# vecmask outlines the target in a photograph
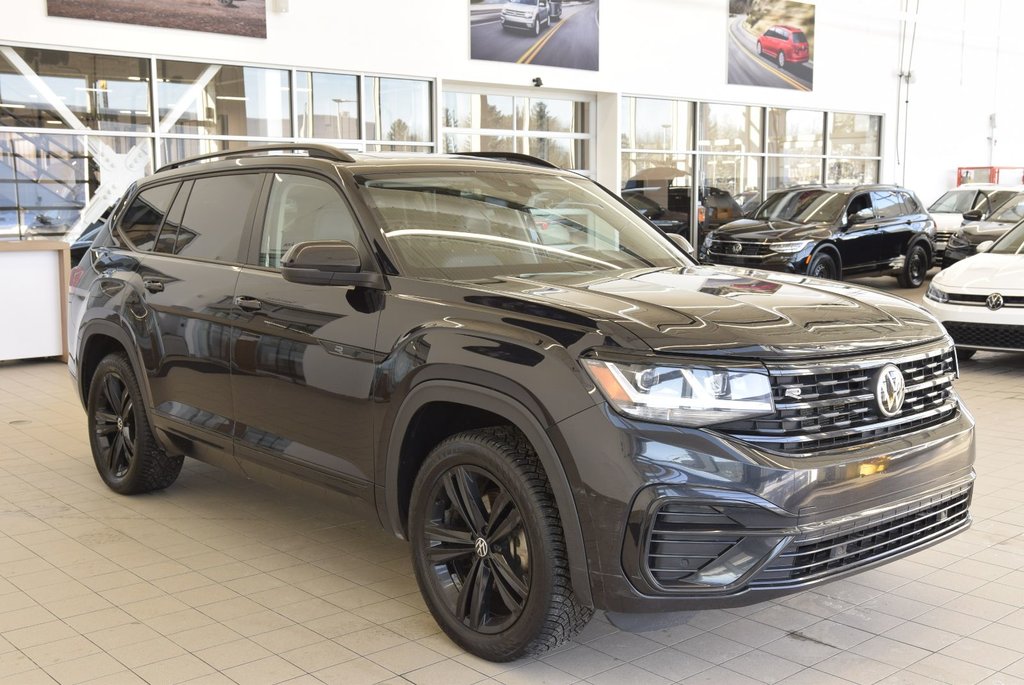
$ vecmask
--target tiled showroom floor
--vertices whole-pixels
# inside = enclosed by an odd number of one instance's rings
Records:
[[[0,683],[335,683],[350,685],[379,682],[461,685],[481,681],[507,683],[734,683],[1024,683],[1024,440],[1019,429],[1024,412],[1024,355],[981,354],[964,364],[958,387],[978,419],[979,458],[973,529],[955,539],[904,560],[776,602],[740,609],[697,612],[679,627],[641,634],[619,633],[599,614],[573,644],[541,659],[496,665],[465,655],[439,632],[419,598],[404,544],[359,521],[189,460],[175,486],[158,494],[129,498],[107,491],[94,471],[85,435],[84,416],[61,363],[37,362],[0,365]],[[873,279],[868,283],[890,287],[886,279]]]

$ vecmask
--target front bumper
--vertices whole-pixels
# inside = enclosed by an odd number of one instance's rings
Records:
[[[1024,307],[1016,306],[1007,306],[994,311],[981,303],[972,305],[947,302],[943,303],[937,302],[926,297],[923,301],[923,306],[944,325],[957,346],[963,348],[999,351],[1024,351]]]
[[[974,420],[962,405],[950,421],[917,432],[854,448],[839,449],[809,457],[791,457],[766,451],[714,432],[632,422],[601,406],[583,412],[557,425],[563,447],[572,444],[580,482],[576,498],[589,518],[584,524],[595,606],[610,611],[632,613],[659,612],[751,604],[853,573],[908,554],[966,529],[970,521],[967,510],[974,474]]]
[[[511,15],[501,15],[500,19],[502,26],[506,26],[510,28],[523,29],[532,29],[534,24],[534,17],[523,17]]]
[[[770,253],[763,255],[727,254],[712,252],[702,247],[699,253],[701,263],[767,270],[789,273],[806,274],[810,250],[806,250],[796,254],[788,253]]]

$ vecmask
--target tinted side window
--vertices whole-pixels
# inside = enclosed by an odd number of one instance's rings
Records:
[[[268,207],[260,243],[259,266],[278,267],[284,254],[296,243],[313,240],[345,240],[359,247],[360,235],[356,222],[345,201],[333,186],[322,180],[302,175],[274,174]]]
[[[185,207],[193,185],[193,181],[186,181],[181,187],[169,212],[158,237],[154,251],[158,253],[175,254],[178,250],[177,237],[184,213]]]
[[[909,193],[901,192],[900,195],[904,209],[904,213],[908,215],[917,214],[923,212],[915,197]]]
[[[240,244],[253,202],[263,177],[259,174],[236,174],[196,179],[189,197],[181,225],[178,229],[175,244],[175,253],[188,257],[228,262],[237,261]]]
[[[863,193],[854,197],[849,204],[846,215],[851,216],[866,208],[872,208],[871,199],[868,193]]]
[[[121,230],[134,247],[139,250],[147,251],[152,249],[156,240],[158,232],[175,194],[178,184],[171,183],[146,189],[137,195],[125,212],[121,221]]]
[[[887,191],[875,191],[871,192],[871,197],[877,217],[881,219],[889,219],[898,217],[903,215],[903,208],[899,192],[885,190]]]

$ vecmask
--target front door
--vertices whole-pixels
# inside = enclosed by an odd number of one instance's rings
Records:
[[[849,274],[872,270],[878,259],[877,255],[880,248],[881,236],[878,229],[879,223],[876,217],[862,223],[848,224],[839,237],[838,244],[841,252],[843,273]],[[870,193],[864,192],[853,197],[848,205],[846,213],[847,219],[863,210],[872,208]]]
[[[371,390],[378,356],[374,348],[383,293],[358,287],[305,285],[285,281],[278,270],[282,256],[296,243],[312,240],[345,240],[359,247],[367,260],[361,234],[345,200],[328,180],[308,175],[278,173],[269,177],[265,217],[255,233],[247,265],[239,276],[233,300],[236,320],[232,379],[236,424],[236,453],[248,470],[267,467],[321,482],[372,503],[373,452],[371,410]]]

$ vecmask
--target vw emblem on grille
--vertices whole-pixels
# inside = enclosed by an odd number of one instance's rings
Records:
[[[986,306],[993,311],[1000,309],[1004,306],[1004,301],[1003,296],[999,293],[991,293],[986,299]]]
[[[878,406],[883,415],[891,418],[900,412],[904,403],[906,392],[905,380],[901,371],[894,364],[885,364],[875,376],[875,395]]]
[[[482,558],[487,556],[489,552],[489,547],[487,542],[484,538],[480,537],[476,539],[474,545],[474,549],[477,556]]]
[[[741,243],[735,242],[737,243],[732,243],[730,250],[735,254],[738,254],[742,252],[743,247]]]

